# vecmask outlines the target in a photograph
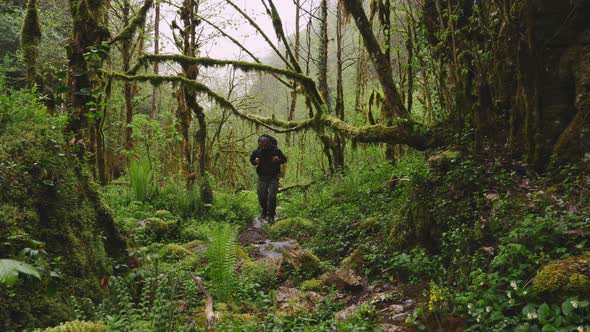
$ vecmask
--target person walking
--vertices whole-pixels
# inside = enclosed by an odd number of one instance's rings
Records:
[[[276,213],[277,197],[278,190],[280,169],[282,164],[286,163],[287,159],[281,150],[278,148],[276,139],[269,135],[261,135],[258,139],[258,148],[252,152],[250,159],[251,164],[255,166],[258,177],[257,193],[260,206],[262,210],[261,218],[270,222],[274,222]]]

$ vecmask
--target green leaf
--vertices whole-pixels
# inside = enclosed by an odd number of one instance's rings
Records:
[[[545,303],[542,303],[537,310],[538,319],[541,324],[547,324],[551,320],[552,312],[552,311],[549,306]]]
[[[571,298],[567,298],[562,304],[562,310],[563,314],[567,316],[571,315],[574,309],[573,305],[572,304],[573,299]]]
[[[40,274],[36,268],[26,263],[20,261],[9,259],[0,259],[0,284],[13,285],[16,281],[18,277],[19,273],[35,277],[35,278],[40,279]]]
[[[552,325],[544,325],[542,329],[542,332],[553,332],[557,331],[556,327],[555,327]]]

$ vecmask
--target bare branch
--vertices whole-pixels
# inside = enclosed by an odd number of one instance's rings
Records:
[[[149,9],[153,6],[154,0],[145,0],[144,4],[139,10],[137,14],[131,22],[119,32],[119,34],[109,41],[108,44],[111,45],[114,43],[124,39],[130,39],[138,28],[143,25],[146,19],[147,13]]]
[[[291,64],[284,57],[274,44],[266,34],[254,20],[238,6],[230,0],[226,0],[226,2],[236,9],[261,35],[265,40],[268,44],[285,64],[287,67],[292,68]]]

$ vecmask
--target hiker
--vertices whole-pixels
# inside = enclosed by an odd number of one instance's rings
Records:
[[[252,152],[250,159],[251,164],[256,166],[256,171],[258,175],[258,180],[257,191],[259,203],[262,209],[261,218],[271,222],[275,221],[276,205],[276,198],[278,191],[280,170],[282,164],[286,163],[287,159],[277,145],[277,141],[272,136],[264,134],[258,138],[258,148]]]

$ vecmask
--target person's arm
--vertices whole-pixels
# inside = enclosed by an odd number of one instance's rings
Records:
[[[276,156],[273,157],[273,161],[277,162],[281,164],[288,162],[286,157],[282,152],[281,150],[277,148],[276,151]]]
[[[258,156],[257,150],[254,150],[251,155],[250,160],[251,164],[255,166],[257,166],[259,164],[260,160]]]

